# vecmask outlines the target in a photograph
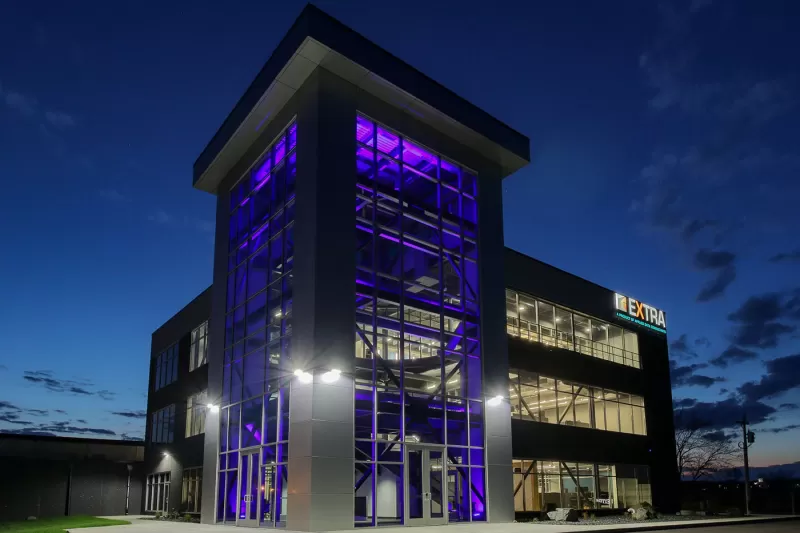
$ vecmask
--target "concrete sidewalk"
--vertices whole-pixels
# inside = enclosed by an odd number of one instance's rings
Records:
[[[620,524],[594,525],[579,525],[566,523],[528,522],[522,523],[488,524],[475,523],[469,524],[452,524],[444,526],[362,528],[366,531],[375,529],[381,533],[583,533],[594,531],[631,533],[637,531],[649,531],[752,524],[790,520],[800,520],[800,517],[782,516],[752,516],[736,518],[716,518],[685,520],[635,522]],[[210,533],[223,527],[228,531],[235,526],[226,526],[151,520],[143,520],[138,516],[115,516],[103,518],[114,518],[132,521],[130,525],[102,527],[102,533],[164,533],[168,531],[176,533]],[[69,533],[86,533],[86,530],[74,529]],[[296,533],[285,529],[277,529],[285,533]],[[243,532],[253,528],[242,528]]]

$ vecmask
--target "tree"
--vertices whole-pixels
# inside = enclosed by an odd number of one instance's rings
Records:
[[[695,423],[685,424],[676,423],[676,454],[679,471],[682,477],[693,481],[712,476],[719,471],[732,468],[738,459],[740,451],[723,431],[712,431]]]

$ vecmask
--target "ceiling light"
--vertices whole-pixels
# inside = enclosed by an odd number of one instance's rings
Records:
[[[281,318],[282,316],[282,312],[279,310],[275,312],[274,315],[275,318]]]
[[[338,380],[341,374],[341,371],[337,369],[332,369],[322,375],[322,381],[326,383],[332,383]]]
[[[499,395],[496,396],[487,400],[486,404],[490,407],[494,407],[498,406],[502,403],[503,397]]]
[[[521,312],[525,311],[525,307],[521,305],[518,310]]]
[[[219,406],[216,405],[211,403],[208,403],[207,406],[208,410],[213,413],[217,413],[219,410]]]

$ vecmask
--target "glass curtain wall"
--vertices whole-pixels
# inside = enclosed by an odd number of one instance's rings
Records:
[[[507,332],[511,335],[526,340],[566,349],[590,356],[637,368],[641,366],[638,347],[638,338],[636,334],[613,324],[586,316],[507,288],[506,298]]]
[[[513,479],[515,511],[522,512],[548,512],[560,507],[570,507],[578,509],[626,509],[641,503],[652,503],[648,466],[642,466],[581,463],[552,460],[522,460],[514,459],[513,464]]]
[[[242,499],[237,493],[239,457],[243,449],[260,451],[259,487],[271,486],[271,495],[260,489],[259,496],[262,500],[260,523],[285,526],[285,498],[287,477],[289,394],[292,318],[295,189],[297,124],[290,123],[258,161],[231,190],[229,233],[229,250],[223,379],[220,416],[217,521],[234,523],[243,510],[236,507]]]
[[[357,183],[355,198],[357,247],[355,348],[356,354],[355,418],[355,525],[380,525],[403,522],[403,482],[405,446],[424,443],[446,451],[447,465],[448,517],[450,521],[485,520],[484,447],[478,297],[477,178],[474,172],[363,116],[356,117],[356,155]]]
[[[513,370],[509,375],[509,396],[512,418],[530,421],[595,429],[641,435],[647,435],[644,401],[640,396],[559,380],[537,374],[517,370]]]

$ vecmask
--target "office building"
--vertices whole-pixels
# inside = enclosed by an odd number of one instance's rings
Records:
[[[213,284],[201,297],[207,315],[184,309],[154,335],[151,393],[164,399],[149,402],[152,428],[148,434],[148,503],[167,477],[171,502],[177,497],[177,478],[198,480],[202,522],[313,531],[377,526],[513,521],[516,514],[567,506],[600,510],[649,501],[668,508],[677,483],[664,317],[660,311],[503,248],[502,180],[528,163],[530,140],[315,8],[308,5],[194,164],[194,187],[217,197]],[[205,392],[180,380],[191,364],[191,331],[207,319],[207,360]],[[182,415],[205,402],[202,471],[196,449],[182,451],[193,437],[176,441]],[[182,337],[173,356],[170,343]]]

